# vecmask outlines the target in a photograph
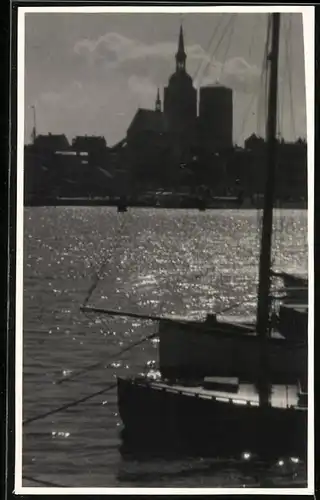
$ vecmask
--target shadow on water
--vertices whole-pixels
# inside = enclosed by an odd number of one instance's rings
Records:
[[[236,456],[231,456],[227,454],[219,454],[215,458],[203,457],[196,453],[188,453],[180,451],[173,451],[168,449],[148,450],[130,446],[122,440],[119,450],[123,463],[123,470],[119,471],[117,475],[118,481],[123,483],[140,484],[155,483],[161,479],[161,483],[174,480],[182,480],[187,478],[200,479],[210,478],[215,482],[219,482],[222,476],[226,475],[236,480],[240,487],[269,488],[302,488],[307,487],[306,476],[306,465],[302,462],[296,463],[292,462],[292,458],[274,460],[268,459],[262,459],[248,452],[244,452]],[[145,467],[141,470],[141,464],[147,465],[154,470],[149,470]],[[138,471],[130,470],[134,465],[140,466]],[[165,470],[164,464],[170,468]],[[214,485],[219,488],[219,483]]]

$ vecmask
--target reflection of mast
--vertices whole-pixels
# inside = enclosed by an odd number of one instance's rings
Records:
[[[31,137],[32,137],[32,141],[34,144],[36,137],[36,112],[35,107],[33,104],[31,107],[33,110],[33,127]]]

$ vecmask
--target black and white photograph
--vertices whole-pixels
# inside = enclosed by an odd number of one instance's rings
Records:
[[[18,123],[15,373],[16,399],[15,492],[19,494],[119,494],[123,493],[178,494],[256,494],[278,492],[289,495],[314,493],[313,349],[314,87],[314,6],[186,6],[88,6],[18,7],[17,36],[18,70],[17,93]]]

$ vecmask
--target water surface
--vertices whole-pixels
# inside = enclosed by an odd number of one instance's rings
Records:
[[[99,390],[115,381],[116,375],[141,372],[149,360],[157,360],[157,339],[145,343],[118,357],[120,350],[157,329],[157,324],[138,320],[81,313],[80,309],[95,279],[97,286],[88,303],[95,306],[160,315],[177,315],[193,318],[241,303],[229,311],[227,315],[251,317],[255,314],[259,247],[259,232],[260,216],[256,211],[244,210],[207,211],[144,209],[133,209],[119,215],[114,208],[98,207],[25,208],[24,247],[24,380],[23,409],[25,419],[50,410]],[[72,408],[34,422],[24,427],[23,456],[23,475],[63,486],[80,487],[227,487],[270,485],[276,486],[294,478],[284,465],[275,464],[271,469],[244,471],[240,460],[223,463],[218,460],[151,460],[143,462],[123,459],[119,452],[121,422],[118,413],[115,389]],[[307,274],[307,211],[287,210],[275,214],[274,267]],[[100,366],[68,382],[55,384],[62,378],[99,361]],[[38,486],[29,480],[24,480],[24,486]],[[299,467],[295,479],[302,479]]]

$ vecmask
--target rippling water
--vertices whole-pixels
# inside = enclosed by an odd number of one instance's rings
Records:
[[[259,215],[254,211],[210,211],[130,210],[119,215],[114,208],[25,208],[24,252],[24,420],[94,392],[115,381],[116,374],[141,372],[149,360],[157,360],[157,341],[145,343],[117,358],[116,353],[149,332],[156,331],[157,325],[131,319],[84,315],[79,310],[98,272],[101,278],[88,304],[135,312],[198,317],[210,311],[221,311],[230,305],[244,301],[228,315],[251,316],[255,313],[257,270],[259,247]],[[273,485],[281,484],[284,469],[277,467],[244,473],[240,462],[221,463],[207,460],[145,461],[124,460],[119,452],[121,422],[117,411],[116,390],[25,426],[23,448],[23,475],[63,486],[82,487],[226,487]],[[275,213],[274,267],[307,274],[307,211],[290,210]],[[103,363],[99,367],[63,384],[57,385],[58,380],[97,361]],[[24,486],[38,486],[29,480],[24,480]],[[110,355],[115,355],[112,366],[103,366],[108,364]]]

